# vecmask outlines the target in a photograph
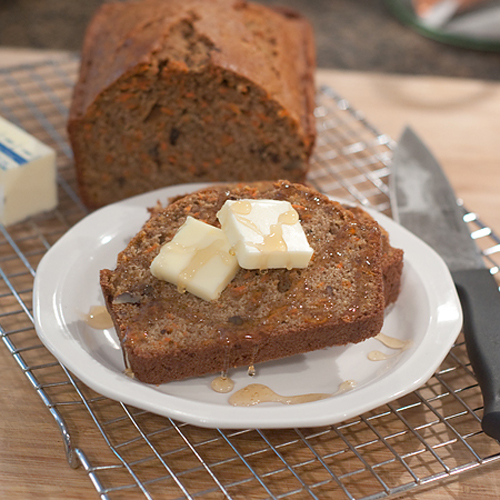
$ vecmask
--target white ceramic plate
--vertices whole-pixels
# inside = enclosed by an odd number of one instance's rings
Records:
[[[89,215],[68,231],[46,254],[38,266],[34,286],[34,312],[36,329],[41,340],[59,361],[90,387],[107,397],[162,415],[200,426],[227,428],[283,428],[332,424],[360,414],[413,391],[429,379],[445,357],[460,331],[462,320],[460,304],[448,270],[441,258],[423,242],[388,218],[376,213],[371,214],[389,231],[392,244],[405,250],[405,260],[401,294],[396,304],[386,314],[383,332],[387,335],[412,342],[411,349],[399,352],[390,350],[375,339],[346,347],[336,347],[257,366],[257,374],[251,379],[245,369],[232,370],[229,375],[235,382],[235,391],[251,383],[263,383],[284,396],[315,392],[333,393],[343,381],[354,380],[358,383],[354,389],[331,398],[305,404],[289,405],[266,403],[250,407],[234,407],[228,403],[229,394],[216,393],[210,387],[214,375],[155,386],[143,384],[125,375],[121,350],[114,330],[93,330],[85,320],[91,306],[103,304],[99,284],[99,269],[114,268],[117,255],[148,218],[147,206],[204,186],[191,184],[166,188],[107,206]],[[389,359],[371,362],[366,356],[373,350],[397,354]]]

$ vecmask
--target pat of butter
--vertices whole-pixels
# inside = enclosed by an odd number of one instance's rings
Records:
[[[245,269],[298,268],[306,268],[313,254],[300,222],[298,214],[288,201],[274,200],[251,200],[227,200],[217,215],[219,220],[233,248],[240,266]]]
[[[215,300],[234,277],[239,268],[236,257],[230,253],[231,247],[224,232],[220,229],[189,216],[171,241],[162,246],[158,255],[153,261],[150,268],[152,274],[159,279],[167,281],[178,286],[179,292],[187,291],[205,300]]]
[[[23,220],[40,212],[54,209],[57,205],[56,154],[54,150],[26,132],[8,121],[0,117],[0,222],[6,226]]]

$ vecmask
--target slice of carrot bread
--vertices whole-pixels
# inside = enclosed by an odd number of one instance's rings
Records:
[[[99,9],[89,25],[83,46],[80,73],[74,91],[68,124],[68,133],[73,150],[80,194],[85,204],[92,209],[158,187],[189,182],[215,181],[220,182],[288,179],[298,182],[304,182],[315,138],[314,101],[314,82],[315,52],[312,28],[304,17],[288,9],[274,9],[241,0],[143,0],[132,2],[106,3]]]
[[[360,342],[379,333],[383,324],[385,304],[382,271],[382,237],[378,224],[372,220],[358,218],[339,204],[312,189],[285,181],[212,187],[177,199],[165,207],[159,205],[151,209],[151,218],[118,256],[116,270],[101,270],[100,279],[105,301],[121,341],[126,364],[138,380],[155,384],[226,370],[232,367],[245,366],[332,346]],[[150,273],[150,265],[162,245],[171,240],[189,215],[220,228],[216,215],[226,200],[269,199],[290,201],[299,215],[302,226],[314,253],[308,267],[303,269],[240,270],[216,301],[205,301],[189,293],[180,293],[175,285],[157,279]]]
[[[401,279],[404,262],[404,253],[402,249],[394,248],[390,243],[390,238],[388,232],[381,226],[382,240],[382,268],[384,283],[384,291],[386,307],[396,301],[399,295],[401,286]],[[344,208],[349,209],[359,220],[373,220],[370,214],[358,206],[352,206],[344,205]]]

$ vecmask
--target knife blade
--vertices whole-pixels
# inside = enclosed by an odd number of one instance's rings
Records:
[[[453,189],[435,157],[411,128],[406,128],[401,136],[394,154],[391,166],[390,189],[394,218],[438,252],[450,269],[462,306],[464,319],[463,330],[467,351],[483,397],[484,407],[481,425],[484,433],[500,441],[500,294],[498,285],[487,267],[465,223]]]

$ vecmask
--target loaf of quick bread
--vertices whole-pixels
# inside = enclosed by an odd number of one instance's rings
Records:
[[[247,366],[332,346],[359,342],[380,333],[384,318],[383,240],[380,226],[371,217],[359,217],[313,189],[284,181],[215,186],[177,198],[166,206],[158,205],[150,210],[150,218],[119,256],[115,270],[101,270],[100,280],[105,302],[121,342],[126,366],[139,381],[155,384],[224,371],[232,367]],[[300,269],[239,270],[216,300],[203,300],[188,292],[181,293],[176,285],[156,278],[151,273],[150,266],[162,246],[171,241],[189,216],[220,228],[217,214],[227,200],[257,200],[288,200],[299,215],[300,223],[314,253],[307,267]]]
[[[314,100],[314,83],[315,51],[311,27],[303,17],[288,9],[273,9],[239,0],[143,0],[105,4],[97,11],[88,28],[84,41],[79,77],[74,89],[68,124],[68,134],[73,151],[80,197],[89,208],[95,208],[152,189],[186,182],[275,180],[286,178],[296,182],[304,181],[315,139]]]

